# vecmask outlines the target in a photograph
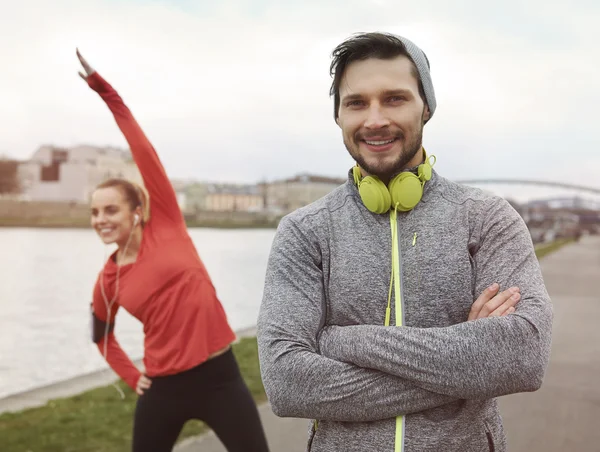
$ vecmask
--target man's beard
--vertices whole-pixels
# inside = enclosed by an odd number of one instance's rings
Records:
[[[385,140],[396,138],[402,145],[402,152],[391,162],[383,161],[372,163],[368,163],[359,150],[360,143],[364,140],[369,138],[369,134],[365,134],[358,132],[354,135],[352,144],[344,138],[344,143],[348,151],[362,169],[371,175],[376,176],[386,183],[405,169],[422,147],[422,140],[423,128],[422,124],[418,131],[413,135],[411,140],[406,140],[405,136],[400,130],[393,132],[389,130],[385,132],[378,131],[376,135],[378,139]],[[376,134],[370,134],[372,137]]]

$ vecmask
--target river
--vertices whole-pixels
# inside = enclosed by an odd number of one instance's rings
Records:
[[[0,398],[9,395],[107,367],[97,348],[90,340],[89,309],[93,284],[104,261],[114,248],[103,245],[92,230],[76,229],[0,228],[0,345]],[[190,228],[190,234],[212,278],[231,325],[236,330],[254,326],[260,305],[267,261],[275,229],[222,229]],[[141,323],[122,309],[117,316],[116,335],[123,348],[132,359],[142,358],[143,352],[143,335]]]

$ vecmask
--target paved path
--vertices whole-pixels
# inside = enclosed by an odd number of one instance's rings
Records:
[[[269,444],[270,452],[305,452],[308,427],[308,421],[304,419],[283,418],[279,418],[274,415],[270,409],[269,404],[264,404],[259,409]],[[201,437],[184,440],[175,448],[175,452],[227,452],[218,439],[212,432]]]
[[[600,292],[595,284],[600,282],[600,237],[585,237],[578,244],[569,246],[542,259],[542,267],[545,281],[553,302],[555,312],[552,353],[549,368],[542,388],[536,393],[511,395],[501,399],[500,404],[511,452],[600,452]]]
[[[501,399],[500,404],[508,439],[510,452],[600,452],[600,325],[600,292],[594,284],[600,281],[600,237],[585,237],[580,243],[568,246],[542,259],[542,269],[546,283],[554,304],[555,314],[552,357],[543,387],[535,393],[508,396]],[[264,405],[260,409],[272,452],[305,452],[306,420],[280,419],[273,415],[268,406]],[[189,440],[176,448],[176,452],[226,452],[214,435],[210,434],[202,438]]]

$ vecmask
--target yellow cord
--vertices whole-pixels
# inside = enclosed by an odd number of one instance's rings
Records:
[[[391,254],[391,272],[387,306],[384,325],[389,327],[391,316],[391,308],[392,290],[394,282],[394,247],[393,245],[397,239],[396,240],[397,230],[397,211],[395,207],[391,212],[390,216],[391,224],[392,253]]]
[[[391,213],[390,217],[392,241],[392,273],[388,298],[388,306],[386,310],[386,319],[385,326],[389,326],[390,320],[392,286],[394,287],[395,301],[395,314],[396,326],[402,326],[403,322],[401,292],[400,266],[399,257],[399,247],[397,235],[398,224],[397,223],[397,205]],[[396,419],[395,443],[394,452],[403,452],[404,417],[399,415]],[[416,241],[416,232],[413,238],[413,247]]]

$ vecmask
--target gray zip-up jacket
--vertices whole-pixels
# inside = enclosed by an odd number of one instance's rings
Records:
[[[390,284],[392,239],[389,214],[377,215],[367,211],[349,172],[347,182],[320,200],[282,218],[270,254],[258,326],[258,341],[262,380],[275,415],[310,419],[307,446],[310,452],[395,451],[396,416],[404,416],[403,447],[404,452],[504,452],[507,447],[496,397],[540,389],[549,359],[553,312],[529,233],[521,217],[504,199],[449,181],[434,171],[432,179],[426,184],[422,201],[409,213],[397,213],[403,326],[395,326],[393,304],[391,326],[383,326]],[[513,315],[466,321],[474,300],[495,281],[502,290],[518,285],[522,296]]]

